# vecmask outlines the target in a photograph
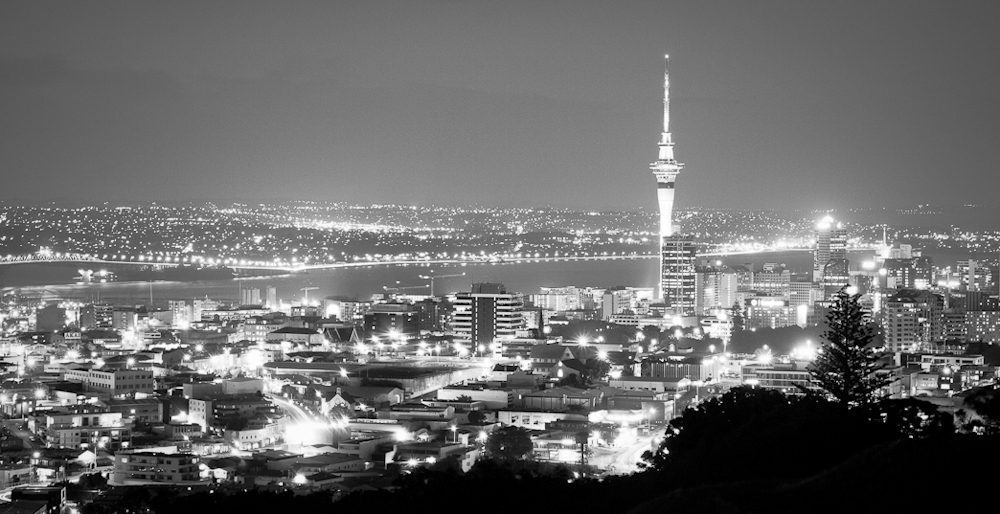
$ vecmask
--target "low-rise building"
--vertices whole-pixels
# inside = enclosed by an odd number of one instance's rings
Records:
[[[151,394],[154,389],[154,381],[153,372],[149,370],[127,369],[108,370],[84,369],[66,369],[63,373],[63,380],[78,382],[82,382],[87,391],[105,392],[114,397],[133,395],[137,393]]]
[[[631,377],[623,376],[616,379],[609,380],[609,386],[627,391],[645,391],[659,394],[676,391],[682,386],[679,385],[683,378],[653,377]]]
[[[455,385],[442,388],[437,391],[437,398],[440,400],[457,400],[461,398],[466,397],[474,401],[483,402],[486,408],[491,409],[499,409],[513,407],[515,402],[515,393],[512,389],[496,388],[491,388],[483,384],[471,384],[469,385]]]
[[[776,363],[770,366],[755,368],[756,385],[762,388],[776,390],[786,394],[795,395],[805,395],[803,388],[812,391],[821,392],[822,388],[812,380],[811,374],[808,368],[809,362],[796,361],[788,363]]]
[[[121,413],[123,417],[132,418],[139,422],[151,424],[164,422],[164,407],[162,402],[156,398],[142,398],[140,399],[111,399],[99,403],[104,405],[108,412],[114,412]]]
[[[502,409],[497,412],[497,421],[504,425],[509,425],[532,430],[544,430],[547,424],[562,421],[573,421],[588,422],[588,411],[582,411],[578,412],[570,411],[548,411],[521,409]]]
[[[197,455],[181,453],[161,453],[134,451],[117,452],[114,457],[114,468],[109,481],[110,485],[127,485],[176,484],[197,483],[201,481],[199,467],[200,459]]]
[[[32,470],[30,465],[26,464],[2,464],[0,467],[0,488],[5,489],[31,483],[32,479]]]

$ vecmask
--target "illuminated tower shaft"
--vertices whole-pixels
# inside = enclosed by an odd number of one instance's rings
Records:
[[[650,169],[653,173],[657,181],[659,210],[660,210],[660,239],[673,235],[672,217],[675,189],[675,181],[679,172],[683,169],[683,164],[677,162],[674,156],[673,144],[669,126],[670,119],[669,112],[669,68],[665,65],[664,84],[664,97],[663,130],[659,144],[658,160],[650,165]]]

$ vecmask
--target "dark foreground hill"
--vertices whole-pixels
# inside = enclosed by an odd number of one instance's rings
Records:
[[[904,512],[934,505],[974,502],[977,497],[986,502],[1000,475],[996,468],[1000,453],[1000,439],[994,437],[953,436],[920,440],[902,440],[882,444],[864,451],[831,469],[808,478],[797,480],[744,481],[676,490],[653,499],[629,511],[633,514],[647,514],[665,512],[697,512],[701,514],[730,514],[828,512]],[[742,461],[735,455],[733,461],[725,465],[745,466],[749,478],[753,473],[753,463]]]

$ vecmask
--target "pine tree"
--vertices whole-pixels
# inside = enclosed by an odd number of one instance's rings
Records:
[[[827,316],[828,329],[822,336],[825,341],[810,370],[813,381],[837,401],[849,407],[868,404],[878,400],[882,389],[893,381],[889,375],[878,373],[884,367],[871,345],[876,336],[868,315],[859,303],[860,294],[850,294],[846,286],[837,293],[832,307]]]

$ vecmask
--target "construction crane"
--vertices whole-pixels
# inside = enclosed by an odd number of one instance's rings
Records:
[[[312,286],[310,287],[305,287],[300,289],[304,294],[304,298],[303,303],[304,305],[308,305],[309,301],[308,300],[308,293],[309,291],[318,289],[318,287]]]
[[[434,298],[434,280],[436,279],[458,277],[464,276],[467,274],[463,272],[459,274],[441,275],[419,275],[419,278],[426,280],[430,280],[430,296]]]
[[[383,290],[387,292],[398,292],[403,290],[414,289],[418,289],[427,287],[426,285],[410,286],[399,286],[400,282],[396,281],[396,287],[383,286]]]

